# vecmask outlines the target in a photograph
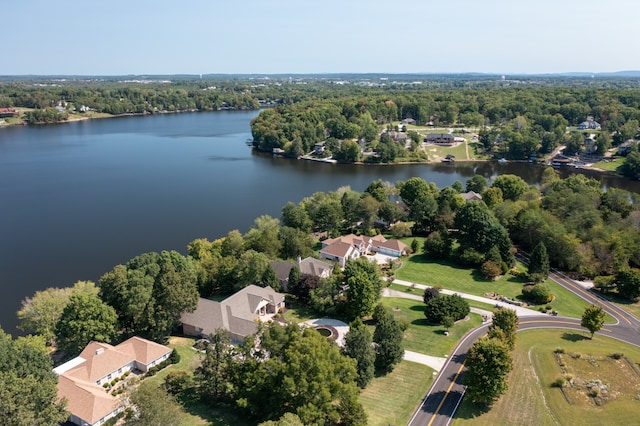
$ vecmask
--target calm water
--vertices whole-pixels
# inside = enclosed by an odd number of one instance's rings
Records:
[[[47,287],[72,285],[77,280],[96,280],[115,265],[143,252],[176,249],[184,254],[188,242],[200,237],[219,238],[233,228],[245,233],[258,215],[279,216],[281,208],[288,201],[296,202],[317,191],[329,191],[345,185],[362,192],[371,181],[379,178],[393,182],[418,176],[442,186],[465,180],[477,173],[489,178],[499,173],[516,173],[532,184],[537,182],[543,169],[524,164],[450,164],[370,167],[323,164],[289,160],[253,153],[244,143],[250,136],[249,122],[258,112],[216,112],[212,113],[174,114],[86,121],[59,125],[0,129],[0,292],[0,324],[5,331],[16,334],[16,313],[23,298]],[[622,181],[632,189],[640,192],[636,182]],[[603,184],[620,186],[619,180],[609,179]]]

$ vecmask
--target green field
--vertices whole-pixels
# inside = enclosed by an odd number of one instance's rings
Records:
[[[593,164],[592,167],[597,168],[604,170],[611,171],[616,171],[618,167],[619,167],[623,164],[624,160],[619,158],[614,158],[613,161],[604,161],[604,160]]]
[[[458,321],[449,331],[449,336],[444,335],[445,329],[439,325],[435,326],[428,324],[424,315],[424,303],[415,300],[398,298],[385,298],[380,301],[385,306],[390,308],[395,318],[410,325],[404,334],[403,347],[408,350],[438,357],[448,356],[461,338],[470,330],[481,325],[482,321],[479,315],[470,314],[468,318]]]
[[[360,394],[360,400],[368,416],[368,424],[372,426],[406,425],[426,393],[433,380],[433,370],[427,366],[403,360],[391,373],[374,379]]]
[[[493,293],[503,295],[512,299],[521,299],[522,284],[527,281],[508,274],[495,281],[487,280],[476,270],[460,266],[447,262],[431,260],[420,254],[404,260],[402,265],[396,272],[396,277],[401,280],[432,286],[440,286],[446,289],[485,297],[489,293]],[[545,283],[556,297],[549,305],[561,315],[580,318],[588,303],[548,279]],[[517,264],[519,270],[527,270],[522,264]],[[607,320],[613,322],[612,317]]]
[[[509,390],[487,411],[464,400],[455,416],[454,425],[512,425],[516,424],[537,425],[625,425],[637,424],[640,417],[640,405],[637,400],[640,387],[640,373],[637,366],[640,359],[640,348],[598,335],[592,340],[588,339],[587,333],[565,330],[532,330],[519,333],[514,356],[514,369],[509,377]],[[588,383],[598,379],[607,386],[607,393],[588,389]],[[573,384],[562,389],[551,385],[560,377],[572,378]],[[623,358],[616,360],[610,356],[616,352],[624,354]],[[559,347],[563,350],[563,354],[553,354]]]

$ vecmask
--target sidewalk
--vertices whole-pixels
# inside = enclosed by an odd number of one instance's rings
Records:
[[[405,350],[403,359],[405,360],[425,365],[439,372],[442,368],[447,359],[448,358],[443,358],[426,355],[410,351]]]
[[[453,294],[457,294],[466,299],[472,300],[488,304],[493,306],[497,305],[506,308],[515,310],[518,316],[534,316],[534,315],[547,317],[548,315],[532,309],[517,306],[507,303],[484,297],[443,289],[442,288],[441,293],[450,295]],[[402,280],[394,279],[393,284],[403,285],[408,287],[412,287],[423,290],[430,286],[410,282]],[[406,295],[415,300],[422,300],[422,297],[415,295]],[[403,292],[395,292],[393,297],[400,297],[395,294]],[[393,293],[395,290],[386,289]]]

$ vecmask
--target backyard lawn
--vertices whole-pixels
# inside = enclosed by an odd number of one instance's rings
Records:
[[[468,331],[481,325],[482,321],[480,315],[470,314],[468,318],[458,321],[449,331],[449,336],[444,335],[445,328],[439,325],[435,326],[428,324],[424,315],[424,303],[416,300],[386,297],[381,300],[382,304],[390,309],[396,319],[408,323],[409,327],[404,334],[403,347],[408,350],[438,357],[444,357],[449,355],[458,342]]]
[[[597,334],[592,341],[583,333],[566,330],[530,330],[519,333],[514,356],[514,368],[509,377],[509,390],[487,412],[465,399],[458,410],[453,425],[508,425],[519,424],[552,425],[578,425],[637,424],[640,417],[640,406],[637,399],[640,386],[640,373],[637,366],[640,359],[640,349]],[[561,389],[551,385],[558,379],[571,379],[572,383]],[[616,352],[621,356],[618,360],[611,356]]]
[[[391,373],[374,379],[360,394],[360,400],[368,416],[368,425],[378,426],[397,425],[404,425],[408,422],[432,383],[434,370],[426,366],[408,361],[402,361]]]

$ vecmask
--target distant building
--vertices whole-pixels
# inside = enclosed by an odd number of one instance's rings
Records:
[[[593,118],[588,118],[587,120],[579,124],[578,127],[579,130],[599,130],[601,129],[601,125],[597,122],[592,119]]]
[[[15,109],[11,108],[0,108],[0,118],[18,117],[19,114],[18,113]]]
[[[427,143],[431,143],[439,145],[452,146],[455,142],[455,138],[452,134],[442,133],[432,133],[428,134],[424,140]]]

